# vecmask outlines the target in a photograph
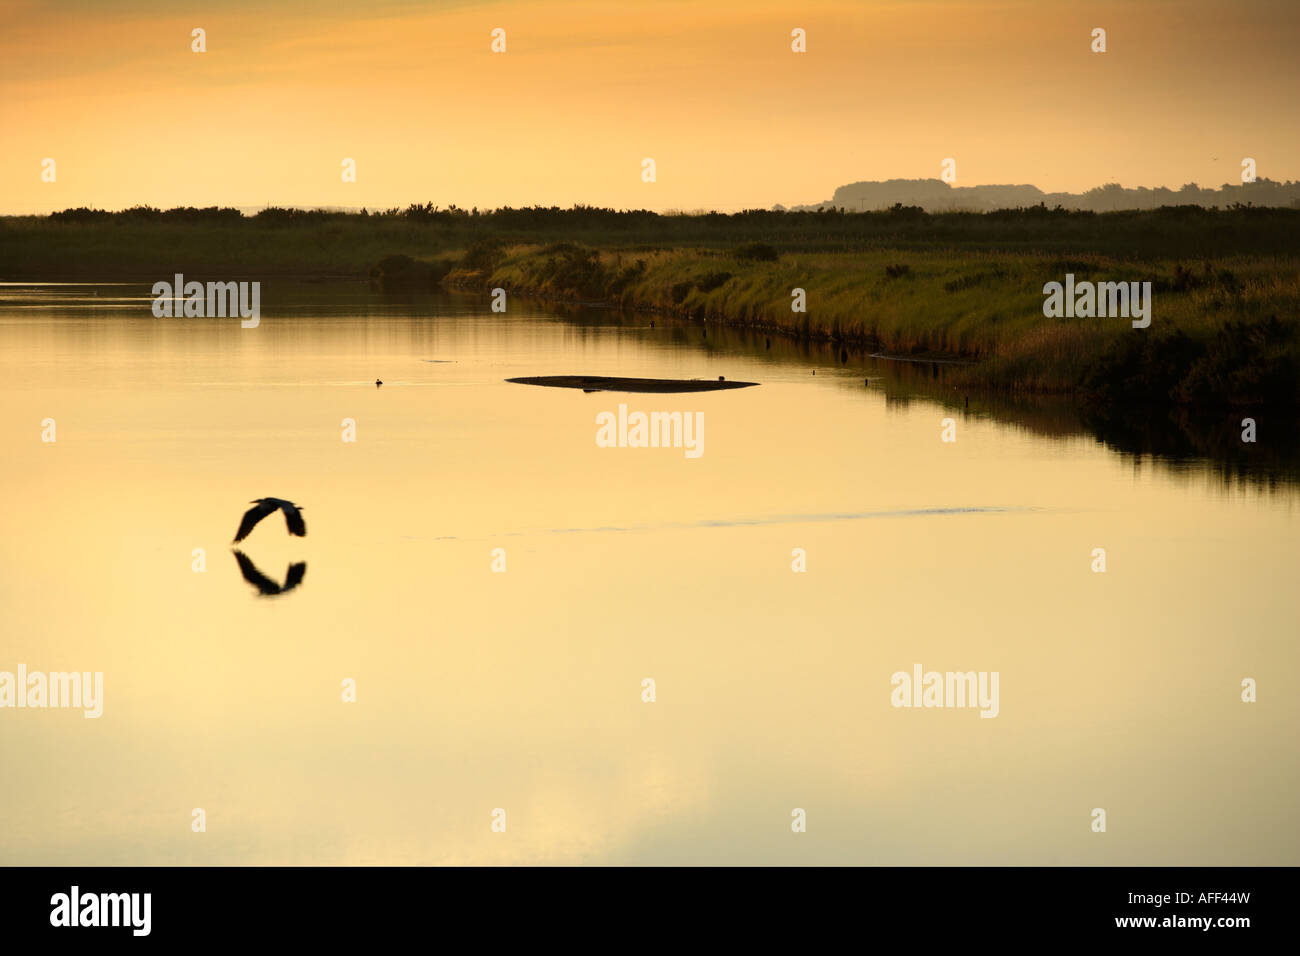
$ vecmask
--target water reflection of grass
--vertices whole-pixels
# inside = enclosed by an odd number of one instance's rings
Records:
[[[718,326],[702,339],[699,325],[684,319],[667,319],[650,328],[644,315],[558,305],[557,311],[575,323],[620,324],[632,335],[725,354],[737,352],[784,369],[801,366],[829,373],[814,380],[868,395],[882,392],[889,407],[904,409],[915,403],[937,403],[945,416],[986,418],[1012,424],[1037,437],[1067,441],[1090,437],[1135,460],[1161,462],[1178,474],[1213,473],[1225,486],[1243,482],[1256,487],[1294,488],[1300,477],[1300,426],[1293,408],[1251,410],[1261,436],[1255,444],[1240,441],[1242,411],[1162,404],[1079,402],[1074,395],[972,389],[958,378],[964,370],[949,363],[918,360],[905,362],[873,360],[865,349],[845,348],[825,340],[773,337],[757,329]]]

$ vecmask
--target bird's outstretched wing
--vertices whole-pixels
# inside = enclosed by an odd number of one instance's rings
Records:
[[[248,557],[236,549],[234,554],[242,575],[246,581],[254,586],[264,595],[274,595],[281,592],[281,587],[263,574],[259,570]]]
[[[291,534],[297,536],[306,536],[306,528],[304,519],[300,511],[292,503],[284,502],[281,506],[284,512],[288,529]]]
[[[277,505],[273,502],[262,502],[247,511],[243,516],[235,537],[232,543],[237,543],[243,540],[253,529],[261,519],[276,509]]]
[[[286,592],[291,590],[300,584],[304,577],[307,566],[305,562],[299,562],[289,566],[286,577],[285,584],[281,589],[281,593]]]

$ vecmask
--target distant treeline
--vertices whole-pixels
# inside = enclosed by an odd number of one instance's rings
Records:
[[[429,203],[361,212],[269,208],[251,215],[229,207],[159,209],[143,206],[116,212],[79,208],[38,216],[0,217],[0,279],[114,278],[144,276],[172,266],[242,275],[316,275],[365,276],[379,259],[397,254],[428,260],[463,251],[475,243],[495,238],[512,244],[543,244],[565,241],[625,250],[730,249],[752,241],[769,244],[781,253],[959,249],[1010,252],[1090,253],[1137,258],[1293,253],[1300,230],[1300,210],[1241,205],[1221,210],[1186,204],[1150,210],[1101,213],[1034,206],[981,213],[929,213],[917,206],[898,205],[878,212],[757,210],[679,214],[585,206],[466,209]]]

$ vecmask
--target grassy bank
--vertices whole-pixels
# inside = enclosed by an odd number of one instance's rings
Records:
[[[870,249],[852,253],[782,253],[760,246],[729,250],[598,250],[572,244],[512,247],[491,241],[472,248],[445,280],[451,284],[555,300],[596,302],[842,343],[846,347],[906,356],[940,356],[970,360],[973,364],[949,372],[951,382],[1012,392],[1078,393],[1092,400],[1241,406],[1300,405],[1300,346],[1296,320],[1300,294],[1300,260],[1293,256],[1234,256],[1222,259],[1137,261],[1099,253],[1070,256],[1038,252]],[[1042,315],[1044,281],[1061,280],[1069,272],[1079,280],[1152,282],[1151,328],[1136,330],[1123,318],[1048,319]],[[803,289],[807,312],[792,311],[795,289]]]

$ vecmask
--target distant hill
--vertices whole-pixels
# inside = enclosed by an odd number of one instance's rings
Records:
[[[874,211],[898,205],[920,207],[929,212],[961,210],[984,211],[1043,205],[1047,207],[1099,211],[1130,209],[1151,209],[1163,206],[1194,205],[1209,207],[1228,207],[1236,204],[1260,206],[1300,208],[1300,182],[1278,182],[1262,178],[1251,184],[1225,184],[1219,188],[1203,188],[1192,182],[1176,190],[1163,187],[1149,189],[1145,187],[1126,188],[1116,183],[1103,185],[1082,193],[1046,193],[1032,185],[1002,185],[952,186],[937,178],[858,182],[838,187],[832,198],[819,204],[792,207],[795,212],[831,208],[853,211]]]

